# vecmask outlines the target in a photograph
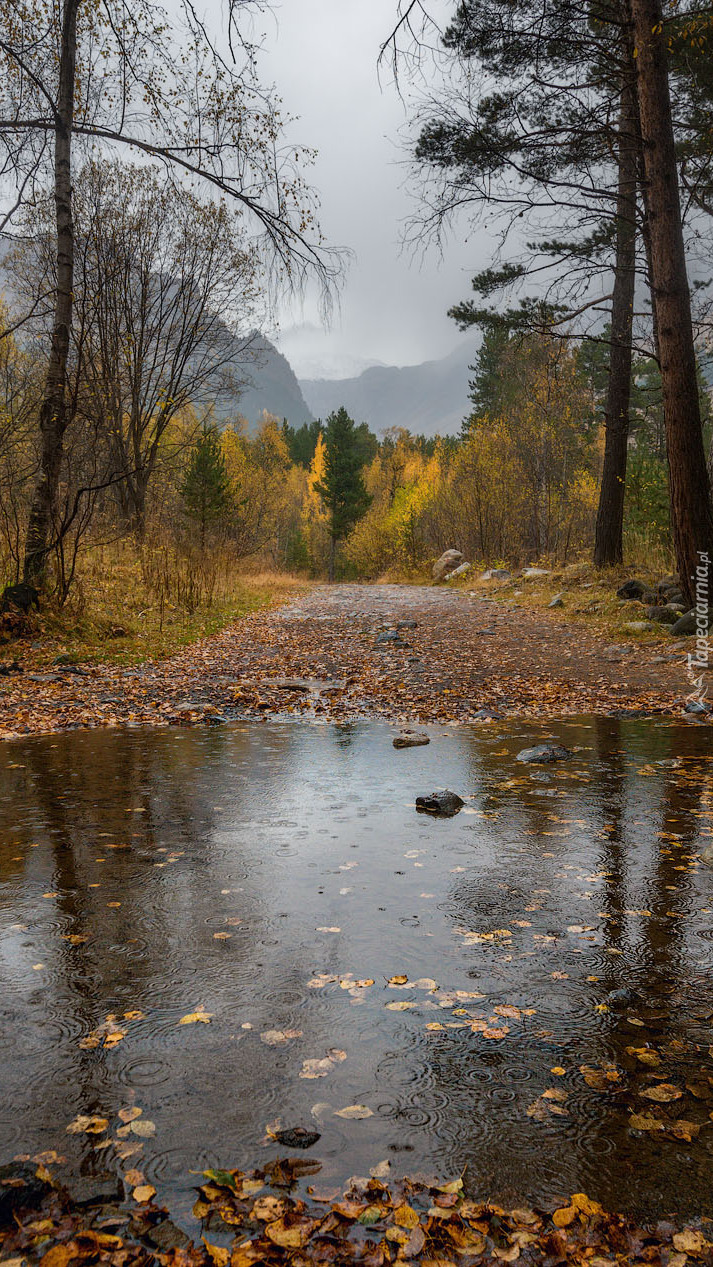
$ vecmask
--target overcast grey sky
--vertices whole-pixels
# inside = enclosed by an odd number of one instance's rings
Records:
[[[408,364],[441,357],[466,340],[445,313],[450,305],[468,295],[470,277],[488,259],[488,241],[479,233],[466,243],[459,237],[448,243],[441,258],[434,250],[424,259],[413,260],[399,249],[399,235],[413,205],[404,187],[406,173],[399,135],[406,120],[405,107],[385,74],[381,86],[377,74],[378,50],[394,21],[397,0],[286,0],[275,7],[273,20],[267,19],[263,77],[274,81],[288,113],[301,116],[290,135],[320,152],[309,178],[321,196],[323,229],[331,244],[349,247],[354,254],[331,330],[322,330],[316,305],[308,298],[303,311],[283,312],[278,342],[300,377],[339,377],[359,371],[365,363]]]

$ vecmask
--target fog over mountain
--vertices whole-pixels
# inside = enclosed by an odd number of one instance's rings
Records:
[[[475,355],[473,343],[469,341],[444,358],[411,366],[373,366],[352,379],[301,379],[299,383],[303,395],[314,416],[324,418],[342,404],[357,422],[366,421],[377,434],[393,426],[404,427],[416,434],[435,435],[457,434],[469,409],[468,388],[471,375],[469,369]]]
[[[234,398],[221,400],[215,411],[224,425],[240,415],[247,419],[251,431],[256,430],[264,410],[297,427],[313,418],[324,418],[343,405],[357,423],[364,421],[378,434],[395,425],[426,436],[457,434],[469,408],[468,393],[471,363],[476,352],[469,341],[444,358],[410,366],[371,366],[355,377],[336,379],[297,379],[288,360],[261,334],[250,347],[257,359],[235,363],[236,377],[250,380]]]
[[[218,400],[215,409],[216,418],[224,424],[234,421],[238,415],[246,419],[252,432],[256,429],[265,410],[280,419],[286,418],[291,425],[298,427],[313,418],[293,370],[288,361],[264,335],[255,335],[250,344],[250,358],[247,362],[239,350],[241,344],[236,340],[238,355],[234,368],[235,377],[244,384],[234,398]]]

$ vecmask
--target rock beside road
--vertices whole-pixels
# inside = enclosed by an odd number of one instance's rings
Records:
[[[687,636],[696,634],[699,628],[698,615],[696,609],[692,609],[679,618],[671,627],[671,633],[676,636],[682,635]],[[713,608],[708,608],[707,615],[701,619],[701,624],[705,624],[705,628],[700,629],[702,633],[707,634],[713,629]]]
[[[449,549],[444,552],[434,564],[432,570],[432,574],[434,581],[438,581],[442,580],[457,567],[463,560],[463,553],[454,549]]]

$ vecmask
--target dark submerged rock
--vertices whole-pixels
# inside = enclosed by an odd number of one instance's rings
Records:
[[[428,796],[420,796],[416,798],[416,809],[421,812],[429,813],[433,815],[451,817],[458,813],[465,803],[457,794],[447,789],[435,791]]]
[[[295,1148],[304,1149],[311,1147],[321,1138],[320,1133],[299,1126],[276,1132],[275,1138],[282,1145],[291,1149]]]
[[[184,1249],[191,1245],[190,1237],[169,1219],[164,1219],[156,1225],[147,1229],[144,1233],[144,1237],[150,1244],[161,1252],[167,1253],[175,1249]]]
[[[50,1185],[37,1177],[37,1164],[12,1162],[0,1167],[0,1225],[11,1222],[13,1211],[37,1207],[46,1193],[50,1190]]]
[[[523,749],[516,756],[517,760],[526,763],[545,764],[568,759],[573,755],[572,751],[561,745],[544,743],[530,748]]]

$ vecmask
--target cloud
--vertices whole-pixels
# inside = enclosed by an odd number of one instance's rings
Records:
[[[489,244],[483,235],[451,242],[441,258],[434,250],[422,260],[410,258],[400,247],[400,234],[413,206],[405,188],[406,168],[402,141],[409,114],[392,84],[378,82],[377,60],[380,43],[388,33],[397,5],[380,0],[291,0],[276,11],[276,21],[267,31],[261,74],[275,82],[287,113],[300,115],[289,136],[319,151],[309,177],[321,196],[321,224],[330,244],[347,246],[355,253],[332,329],[320,335],[316,300],[308,295],[303,308],[284,308],[279,318],[286,335],[278,341],[287,353],[291,342],[312,374],[321,363],[328,377],[336,362],[411,364],[445,355],[463,339],[446,313],[449,306],[468,296],[471,275],[488,262]],[[290,326],[302,329],[299,340],[286,332]],[[313,347],[309,345],[310,326],[315,328]]]

